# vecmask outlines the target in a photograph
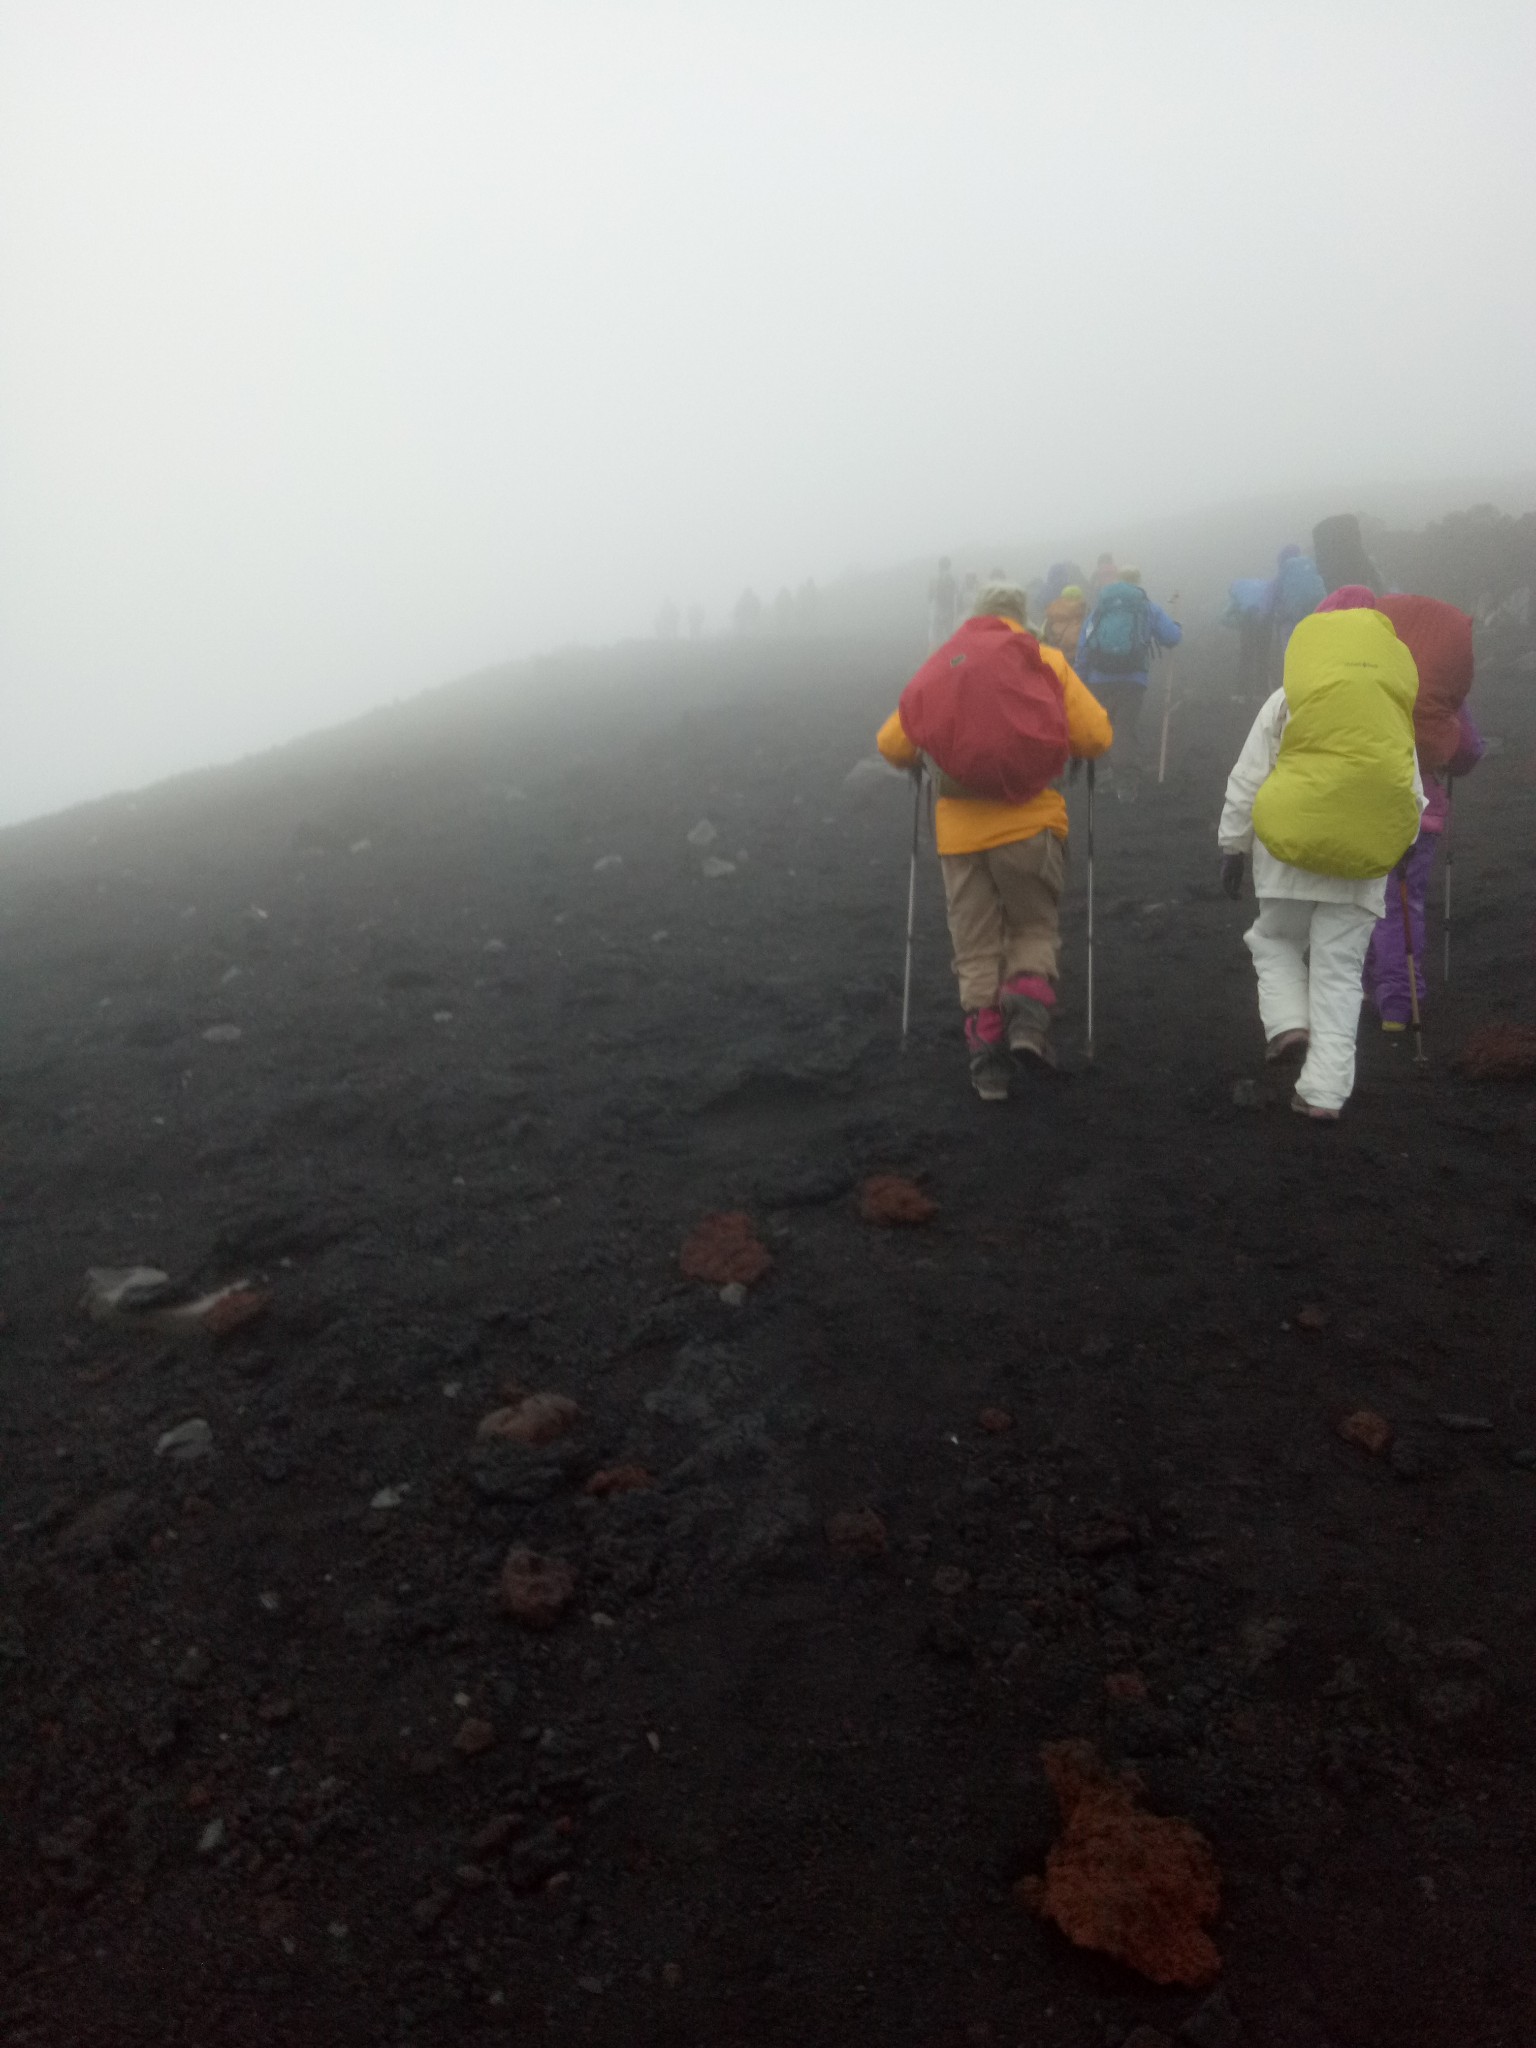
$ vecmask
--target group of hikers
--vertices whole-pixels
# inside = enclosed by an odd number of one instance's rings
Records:
[[[1139,788],[1138,748],[1140,719],[1154,656],[1179,644],[1182,634],[1179,624],[1147,594],[1139,567],[1118,567],[1106,551],[1089,577],[1072,560],[1054,563],[1043,579],[1026,590],[1011,584],[1002,569],[992,570],[983,587],[973,574],[957,584],[948,558],[942,558],[930,588],[930,651],[940,648],[964,621],[983,612],[986,593],[1002,588],[1018,589],[1022,600],[1021,621],[1028,630],[1031,610],[1042,619],[1036,637],[1041,648],[1058,651],[1107,712],[1113,732],[1105,763],[1106,777],[1120,802],[1134,802]]]
[[[1384,593],[1351,516],[1315,528],[1312,557],[1288,546],[1264,589],[1265,659],[1282,663],[1229,777],[1217,834],[1222,889],[1237,901],[1251,872],[1259,913],[1244,938],[1255,965],[1267,1061],[1296,1072],[1290,1107],[1313,1121],[1335,1122],[1353,1091],[1360,1005],[1368,995],[1387,1034],[1400,1037],[1420,1015],[1428,885],[1455,778],[1471,771],[1484,750],[1466,702],[1473,678],[1472,619],[1434,597]],[[1056,1003],[1068,814],[1060,783],[1070,764],[1098,761],[1134,737],[1153,650],[1178,644],[1180,627],[1145,595],[1140,574],[1104,558],[1086,585],[1070,563],[1056,565],[1037,594],[999,577],[979,587],[970,608],[913,677],[876,741],[887,762],[933,780],[935,827],[972,1084],[983,1101],[1004,1101],[1019,1065],[1053,1064],[1050,1031]],[[1044,597],[1045,621],[1038,633],[1031,625],[1031,595]]]

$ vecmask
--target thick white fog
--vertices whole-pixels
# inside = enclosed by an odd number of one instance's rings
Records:
[[[736,596],[1009,533],[1023,537],[1300,486],[1514,471],[1536,463],[1536,242],[1530,128],[1536,13],[1525,1],[1315,0],[1030,6],[1015,0],[786,0],[757,10],[699,0],[6,0],[0,6],[0,818],[12,819],[264,745],[511,654],[646,631],[663,598],[704,603],[715,628]]]

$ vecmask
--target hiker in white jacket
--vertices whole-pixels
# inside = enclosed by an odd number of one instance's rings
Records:
[[[1271,1062],[1305,1052],[1291,1107],[1311,1117],[1334,1121],[1352,1092],[1364,956],[1385,904],[1387,855],[1411,818],[1413,836],[1425,799],[1412,742],[1411,710],[1417,675],[1369,592],[1351,593],[1352,605],[1340,604],[1343,592],[1329,602],[1334,611],[1352,610],[1359,626],[1318,618],[1304,622],[1296,663],[1288,658],[1286,685],[1263,703],[1229,779],[1219,830],[1223,889],[1236,901],[1241,895],[1245,863],[1251,857],[1260,915],[1244,937],[1257,971],[1260,1014]],[[1365,660],[1339,662],[1331,643],[1341,631],[1380,638],[1385,658],[1379,677]],[[1306,718],[1305,743],[1290,749],[1291,775],[1272,784],[1292,715]],[[1264,831],[1286,846],[1315,845],[1319,868],[1292,863],[1266,845]],[[1363,742],[1350,715],[1350,692],[1382,716]],[[1255,804],[1268,784],[1270,801],[1255,829]]]

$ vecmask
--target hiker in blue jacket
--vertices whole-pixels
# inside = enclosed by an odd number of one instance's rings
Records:
[[[1276,574],[1271,587],[1272,657],[1283,667],[1285,651],[1296,625],[1314,611],[1328,593],[1327,586],[1314,563],[1297,544],[1288,544],[1279,551]]]
[[[1181,627],[1143,589],[1140,569],[1122,567],[1117,579],[1101,591],[1083,627],[1073,667],[1109,714],[1116,736],[1107,765],[1120,802],[1134,802],[1139,785],[1138,730],[1147,687],[1150,662],[1156,650],[1177,647],[1182,637]]]

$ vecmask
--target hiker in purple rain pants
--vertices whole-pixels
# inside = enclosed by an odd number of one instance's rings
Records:
[[[1442,776],[1422,771],[1427,803],[1417,840],[1387,878],[1385,912],[1372,934],[1363,974],[1365,992],[1381,1019],[1383,1029],[1389,1033],[1407,1030],[1412,1014],[1409,970],[1401,898],[1401,882],[1406,879],[1420,1007],[1425,1003],[1426,907],[1430,880],[1441,838],[1449,822],[1450,802],[1445,782],[1468,775],[1485,753],[1484,742],[1464,704],[1457,711],[1461,736],[1460,748]]]

